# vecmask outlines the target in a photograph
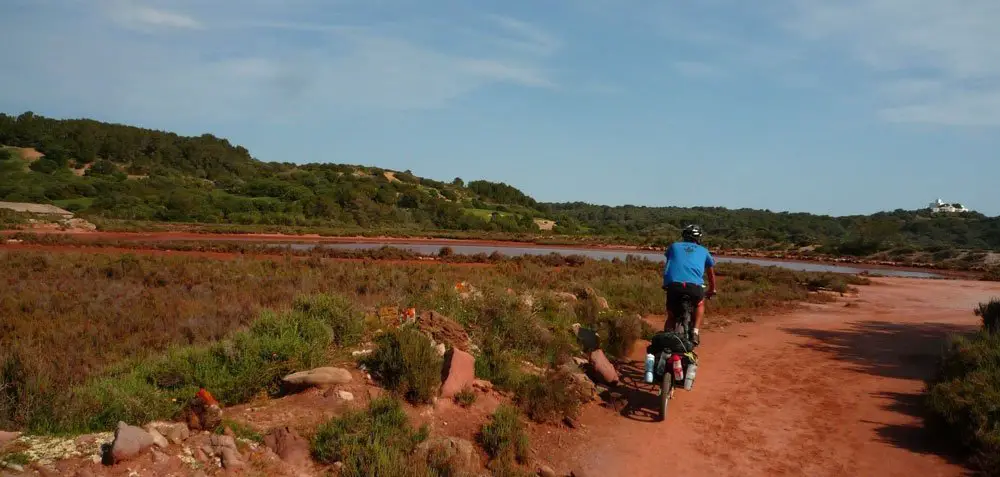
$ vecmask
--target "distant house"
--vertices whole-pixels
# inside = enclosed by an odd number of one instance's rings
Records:
[[[962,204],[958,203],[946,203],[938,199],[936,201],[929,204],[929,210],[933,213],[953,213],[968,212],[971,211]]]

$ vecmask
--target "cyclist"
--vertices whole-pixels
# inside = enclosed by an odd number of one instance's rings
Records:
[[[691,224],[682,230],[682,240],[674,243],[665,250],[666,260],[663,278],[663,288],[666,292],[667,319],[663,331],[672,331],[675,325],[676,308],[687,295],[696,305],[690,339],[695,346],[700,342],[699,332],[704,316],[704,299],[716,295],[716,282],[714,270],[715,261],[710,252],[700,244],[703,233],[700,226]],[[706,271],[708,280],[707,292],[705,286]]]

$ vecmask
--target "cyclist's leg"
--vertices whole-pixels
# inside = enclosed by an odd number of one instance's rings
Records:
[[[669,289],[665,292],[665,322],[663,330],[665,331],[669,331],[673,329],[674,323],[675,318],[672,312],[671,293]]]

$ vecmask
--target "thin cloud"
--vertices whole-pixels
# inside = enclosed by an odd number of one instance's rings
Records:
[[[562,42],[550,33],[536,26],[509,16],[499,15],[489,15],[491,20],[513,37],[502,39],[506,43],[520,47],[530,52],[542,55],[549,55],[554,53],[562,47]]]
[[[126,28],[139,29],[157,28],[180,29],[203,29],[203,24],[193,17],[185,14],[139,5],[130,1],[118,1],[109,4],[108,9],[111,18]]]

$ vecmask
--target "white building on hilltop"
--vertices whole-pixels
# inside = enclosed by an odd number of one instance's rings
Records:
[[[940,198],[935,201],[929,204],[929,210],[933,213],[952,213],[969,212],[970,210],[960,203],[943,203]]]

